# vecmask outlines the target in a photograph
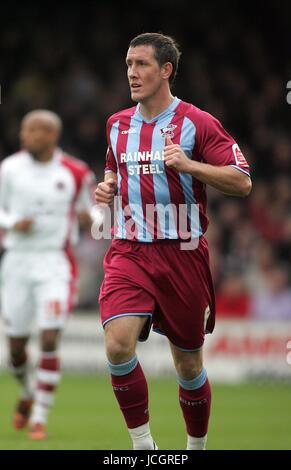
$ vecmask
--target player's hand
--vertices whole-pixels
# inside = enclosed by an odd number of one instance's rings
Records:
[[[181,146],[172,142],[171,138],[167,137],[165,143],[164,154],[165,160],[165,164],[170,168],[175,168],[177,171],[185,173],[186,172],[190,172],[191,166],[191,161],[186,155],[182,149]]]
[[[117,192],[117,186],[115,181],[113,178],[109,178],[109,179],[103,182],[99,183],[95,192],[95,200],[97,204],[104,205],[111,205]]]
[[[20,232],[28,232],[31,228],[34,222],[34,220],[30,218],[25,218],[20,220],[14,224],[13,229]]]

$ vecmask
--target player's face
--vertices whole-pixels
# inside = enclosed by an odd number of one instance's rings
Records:
[[[132,100],[138,102],[142,102],[154,96],[161,87],[163,80],[163,69],[157,61],[155,57],[153,47],[149,45],[140,45],[142,46],[129,47],[126,59],[128,77]]]
[[[58,135],[57,131],[54,127],[43,120],[36,118],[24,120],[21,126],[20,137],[21,144],[24,149],[30,152],[35,155],[46,151],[50,149],[55,146],[57,139]]]

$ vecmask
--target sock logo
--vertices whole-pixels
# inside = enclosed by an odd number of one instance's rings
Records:
[[[128,386],[120,387],[113,386],[113,390],[115,391],[119,391],[124,392],[129,390],[129,387]]]
[[[207,399],[205,398],[201,400],[195,401],[189,401],[185,399],[182,397],[180,397],[180,402],[188,406],[200,406],[207,403]]]

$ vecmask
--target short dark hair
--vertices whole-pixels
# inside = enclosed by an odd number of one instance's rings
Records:
[[[153,48],[155,53],[155,57],[160,66],[168,62],[172,63],[173,67],[172,73],[169,79],[171,85],[174,81],[177,73],[179,61],[181,54],[179,47],[175,40],[172,37],[164,35],[160,33],[144,33],[137,36],[130,41],[129,47],[134,47],[142,45],[151,45]]]

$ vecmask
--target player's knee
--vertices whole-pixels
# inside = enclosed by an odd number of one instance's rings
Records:
[[[41,348],[43,352],[52,352],[56,351],[58,344],[59,332],[55,331],[44,331],[42,335],[41,342]]]
[[[10,361],[12,366],[14,367],[18,367],[22,365],[26,360],[26,354],[24,349],[22,348],[14,347],[10,352]]]
[[[42,342],[42,351],[45,352],[52,352],[56,351],[57,347],[57,342],[55,340],[51,339],[48,339]]]
[[[178,375],[182,378],[186,380],[191,380],[197,377],[201,372],[203,368],[203,365],[202,360],[181,360],[176,363],[176,368]]]
[[[125,362],[131,359],[134,354],[134,347],[130,344],[126,338],[116,338],[112,337],[106,339],[106,350],[107,356],[109,361],[116,364],[120,363]]]

